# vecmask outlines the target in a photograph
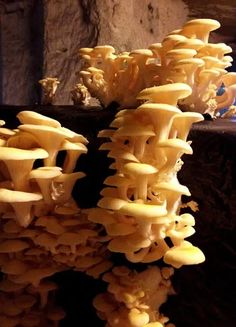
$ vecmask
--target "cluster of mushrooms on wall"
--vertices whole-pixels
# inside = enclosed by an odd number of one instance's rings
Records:
[[[0,267],[4,277],[0,283],[1,297],[0,323],[1,327],[28,326],[58,326],[65,315],[64,311],[52,303],[52,296],[58,285],[46,279],[56,273],[69,269],[82,272],[94,278],[102,278],[108,285],[106,293],[96,295],[93,304],[99,317],[106,322],[106,327],[173,327],[169,319],[159,312],[159,308],[173,291],[170,281],[175,269],[185,265],[202,263],[205,259],[203,252],[185,239],[194,234],[195,219],[190,213],[181,214],[181,195],[191,196],[189,189],[179,183],[177,175],[183,164],[182,154],[192,154],[191,142],[186,140],[192,124],[203,119],[202,113],[208,112],[214,115],[220,107],[234,103],[235,74],[226,72],[225,68],[230,67],[231,57],[227,55],[231,49],[224,44],[208,44],[209,33],[220,26],[215,20],[190,20],[182,29],[171,32],[161,43],[153,44],[149,48],[116,55],[111,46],[98,46],[93,49],[83,48],[80,52],[86,64],[80,74],[81,81],[92,96],[97,98],[105,106],[114,101],[118,102],[123,110],[119,110],[109,128],[99,132],[98,137],[105,138],[100,150],[108,151],[108,157],[115,159],[111,167],[116,173],[106,178],[97,208],[80,209],[71,195],[75,181],[84,177],[84,173],[75,171],[76,163],[81,155],[86,155],[88,142],[85,137],[64,127],[56,120],[31,111],[22,111],[17,115],[20,125],[15,129],[8,129],[0,120],[0,206],[1,222]],[[139,273],[124,266],[115,266],[109,257],[112,252],[122,253],[127,260],[133,263],[147,263],[148,267]],[[216,94],[221,83],[225,83],[225,93],[221,96]],[[60,167],[57,159],[61,151],[65,153]],[[157,267],[156,262],[162,259],[165,264],[162,268]]]

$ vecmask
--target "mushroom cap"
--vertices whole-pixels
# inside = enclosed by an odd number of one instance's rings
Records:
[[[140,56],[144,57],[149,58],[147,57],[152,57],[153,55],[152,51],[148,49],[137,49],[132,51],[131,51],[129,55],[132,57],[142,57]]]
[[[176,61],[182,59],[193,58],[197,53],[197,51],[193,49],[189,49],[184,48],[180,49],[173,49],[167,52],[166,54],[166,58]]]
[[[166,208],[165,205],[155,205],[151,204],[130,202],[126,202],[126,204],[119,209],[119,213],[130,216],[134,217],[139,220],[144,221],[145,218],[149,218],[149,220],[148,220],[150,223],[155,221],[159,219],[158,218],[163,216],[167,214]],[[150,220],[150,217],[151,218],[155,218],[154,221]]]
[[[130,163],[125,164],[123,168],[123,172],[127,174],[138,175],[148,175],[153,174],[158,172],[158,169],[155,167],[151,165],[143,163],[130,162]]]
[[[29,178],[40,179],[47,179],[54,178],[60,175],[61,175],[62,168],[54,166],[51,167],[47,166],[45,167],[40,167],[36,169],[33,169],[29,174]]]
[[[86,146],[82,143],[78,142],[74,143],[76,142],[71,142],[67,140],[64,140],[60,148],[60,150],[79,151],[81,153],[86,153],[88,151]]]
[[[168,104],[162,103],[144,103],[144,104],[140,106],[136,109],[138,114],[138,112],[150,112],[157,113],[158,111],[163,112],[161,111],[166,112],[173,113],[173,115],[176,114],[181,113],[180,109],[179,109],[176,107]]]
[[[175,45],[175,49],[192,49],[197,50],[204,46],[204,42],[200,41],[202,40],[197,39],[193,39],[185,38],[184,40],[180,41]]]
[[[161,182],[156,184],[155,185],[155,190],[162,191],[169,191],[175,193],[182,194],[188,196],[192,195],[191,194],[189,191],[189,189],[185,186],[178,183],[173,183]]]
[[[183,67],[188,65],[189,66],[196,67],[196,68],[204,65],[204,60],[203,60],[199,58],[189,58],[185,59],[182,59],[178,61],[175,65],[176,68],[178,68],[182,66]]]
[[[171,103],[174,101],[173,98],[180,99],[184,98],[188,96],[192,93],[192,91],[191,87],[186,84],[182,83],[175,83],[171,84],[168,84],[160,86],[148,88],[145,89],[140,92],[137,97],[138,100],[147,100],[159,103],[163,103],[163,100],[168,103],[168,98],[171,98]],[[144,104],[137,108],[141,108],[147,104]],[[178,111],[177,107],[175,110]]]
[[[122,136],[154,136],[155,134],[154,130],[152,125],[147,125],[135,124],[135,121],[134,124],[130,124],[126,126],[121,126],[118,130],[114,132],[113,136],[114,138]]]
[[[174,148],[184,153],[188,154],[192,154],[193,152],[192,148],[191,147],[188,142],[184,141],[180,139],[166,139],[168,140],[158,142],[158,146],[160,147],[169,148]]]
[[[165,254],[163,259],[165,263],[169,264],[175,267],[175,268],[179,268],[183,265],[199,264],[205,261],[205,257],[201,250],[198,248],[194,246],[189,242],[187,241],[183,241],[179,246],[175,246],[168,250]]]
[[[184,28],[183,26],[183,31],[188,31],[191,27],[191,31],[193,28],[193,30],[198,28],[201,27],[205,29],[203,30],[210,31],[208,32],[213,31],[219,28],[221,25],[217,20],[211,19],[194,19],[185,23]]]
[[[29,266],[25,263],[20,260],[16,259],[13,259],[5,263],[1,268],[2,272],[6,274],[18,275],[23,273],[27,270]]]
[[[21,112],[17,114],[17,117],[22,124],[27,124],[42,125],[51,126],[56,128],[61,126],[61,124],[56,120],[48,117],[36,112],[30,111],[21,111]]]
[[[20,203],[34,201],[38,201],[42,199],[43,198],[41,194],[37,193],[33,193],[18,191],[11,190],[0,188],[0,202],[13,203]]]
[[[48,157],[48,153],[46,150],[39,148],[30,149],[30,150],[16,148],[10,147],[2,147],[1,150],[0,155],[0,159],[3,160],[22,160],[39,159],[43,159]]]
[[[6,240],[0,243],[0,253],[13,253],[22,251],[30,247],[29,243],[26,242],[21,240],[13,239],[11,240]]]
[[[66,130],[62,128],[56,128],[51,126],[39,125],[28,124],[24,124],[17,127],[21,130],[26,131],[35,135],[35,136],[39,134],[39,132],[45,135],[45,133],[49,133],[53,135],[56,135],[67,138],[66,137],[70,138],[71,137],[71,133]]]

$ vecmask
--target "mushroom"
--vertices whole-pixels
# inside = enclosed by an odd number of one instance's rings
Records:
[[[57,245],[61,244],[70,246],[71,250],[72,254],[76,253],[76,249],[77,245],[83,244],[86,243],[89,238],[97,236],[97,232],[93,230],[86,229],[82,229],[77,232],[66,232],[59,236],[57,240]]]
[[[47,316],[48,319],[53,322],[53,327],[57,327],[59,326],[59,322],[63,319],[64,319],[65,315],[65,311],[64,313],[63,309],[59,308],[50,308],[50,311],[48,311]]]
[[[147,200],[147,196],[148,178],[159,171],[154,167],[148,164],[131,162],[129,163],[124,164],[123,171],[124,173],[132,176],[132,177],[135,181],[137,192],[135,195],[135,200],[141,199],[145,202]]]
[[[176,268],[180,268],[183,265],[197,264],[201,263],[205,261],[205,257],[201,250],[198,248],[194,246],[189,242],[187,241],[183,241],[180,245],[176,246],[173,247],[166,252],[163,259],[166,264],[169,264]]]
[[[61,146],[60,150],[65,150],[67,154],[66,155],[63,166],[63,173],[71,173],[74,171],[76,164],[77,161],[81,154],[86,153],[87,153],[87,147],[82,143],[76,142],[78,143],[73,143],[65,139]]]
[[[15,283],[21,283],[19,284],[29,283],[36,287],[40,284],[40,282],[43,278],[51,276],[61,270],[57,267],[52,266],[48,267],[41,267],[33,268],[25,272],[25,273],[15,277],[13,279]]]
[[[5,189],[0,189],[0,202],[3,202],[8,203],[12,206],[14,210],[16,215],[16,219],[20,226],[27,227],[30,223],[31,222],[33,217],[32,214],[32,207],[34,203],[42,199],[42,195],[37,193],[32,193],[17,191]]]
[[[51,195],[52,191],[52,183],[54,179],[62,174],[61,170],[63,170],[59,167],[51,167],[45,166],[47,167],[40,167],[31,171],[28,176],[29,179],[35,179],[37,183],[38,184],[43,197],[44,202],[47,204],[52,204],[53,200]]]
[[[48,296],[49,292],[57,290],[58,286],[54,282],[48,281],[41,281],[37,287],[30,285],[27,289],[29,293],[34,294],[39,294],[40,296],[40,308],[45,308],[48,302]]]
[[[25,263],[18,259],[13,259],[7,262],[1,267],[1,271],[6,274],[15,275],[19,275],[23,273],[28,270],[29,267],[28,264]]]
[[[168,215],[170,214],[174,214],[177,210],[179,203],[181,195],[191,196],[189,195],[191,195],[187,187],[182,185],[178,183],[173,183],[162,182],[155,184],[155,192],[160,192],[161,196],[163,193],[165,199],[167,203],[167,207]]]
[[[22,111],[18,113],[16,117],[17,117],[22,124],[26,124],[41,125],[49,126],[57,128],[57,127],[61,127],[61,124],[56,120],[33,111]]]
[[[211,19],[196,19],[186,22],[181,31],[181,34],[190,38],[194,37],[201,40],[202,42],[207,43],[208,43],[209,36],[210,32],[215,30],[219,28],[221,26],[219,22],[215,20]]]
[[[38,148],[28,150],[8,147],[2,147],[0,153],[0,159],[3,160],[6,165],[10,175],[13,181],[15,190],[18,191],[29,191],[28,178],[28,173],[32,170],[33,164],[36,159],[43,159],[48,157],[48,153],[44,149]]]
[[[18,126],[19,130],[27,132],[33,135],[37,140],[41,147],[47,151],[48,155],[44,160],[45,166],[55,166],[56,164],[56,158],[59,150],[63,142],[67,137],[69,138],[71,137],[71,133],[61,128],[56,128],[51,126],[26,124]]]
[[[195,123],[203,120],[203,116],[199,113],[193,112],[187,112],[179,114],[178,114],[173,117],[173,119],[172,128],[170,132],[169,138],[170,140],[173,136],[173,134],[180,139],[184,141],[186,141],[189,131],[193,123]]]
[[[0,253],[15,253],[20,252],[28,248],[29,248],[30,245],[26,242],[21,240],[16,240],[17,239],[13,240],[6,240],[2,242],[1,241],[0,248]]]
[[[81,172],[77,172],[73,173],[64,173],[57,177],[55,179],[53,183],[54,191],[53,198],[56,203],[58,203],[62,204],[67,202],[71,197],[72,190],[77,180],[81,178],[85,177],[85,174]]]

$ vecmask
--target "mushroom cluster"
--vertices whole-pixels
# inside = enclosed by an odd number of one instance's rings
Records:
[[[177,173],[181,168],[182,164],[181,155],[186,154],[192,154],[192,149],[189,141],[186,141],[192,123],[203,120],[201,113],[182,112],[176,107],[178,100],[185,98],[191,94],[191,89],[187,84],[179,83],[173,83],[157,87],[147,88],[139,93],[138,98],[145,102],[136,109],[132,110],[121,110],[111,124],[112,129],[105,130],[100,132],[99,137],[109,137],[111,141],[103,144],[100,149],[109,151],[107,155],[115,160],[111,167],[115,170],[115,174],[106,178],[104,182],[106,186],[101,192],[102,197],[98,204],[99,208],[95,208],[90,211],[89,220],[103,225],[111,239],[108,245],[109,251],[124,253],[127,259],[132,262],[150,263],[163,258],[164,262],[178,268],[187,264],[197,264],[204,261],[204,254],[185,239],[194,234],[194,217],[190,214],[178,214],[182,195],[191,196],[188,188],[178,182]]]
[[[55,291],[57,290],[57,285],[50,281],[41,282],[38,286],[16,283],[6,278],[0,282],[0,301],[1,305],[0,314],[0,325],[3,327],[42,327],[59,326],[59,321],[63,319],[65,315],[64,311],[60,308],[55,306],[53,299]],[[8,263],[8,270],[13,270],[17,265],[13,263]]]
[[[186,23],[181,29],[173,31],[166,36],[161,43],[151,44],[148,49],[139,49],[128,52],[124,52],[116,54],[113,47],[106,45],[80,49],[80,54],[84,62],[84,66],[79,74],[82,82],[88,89],[91,95],[99,99],[101,103],[105,106],[109,105],[113,101],[117,102],[121,108],[131,107],[135,108],[137,105],[137,95],[144,88],[178,82],[187,84],[192,88],[192,92],[189,96],[179,100],[178,104],[185,110],[206,113],[213,115],[218,111],[218,101],[222,101],[221,97],[217,97],[217,90],[221,87],[224,77],[227,73],[226,68],[231,66],[232,56],[226,55],[233,50],[223,43],[214,44],[209,42],[209,33],[220,27],[220,22],[210,19],[194,19]]]
[[[119,266],[104,275],[103,280],[109,284],[106,292],[98,295],[94,299],[93,304],[96,309],[100,319],[108,321],[106,327],[155,327],[172,326],[172,324],[168,324],[168,318],[159,313],[159,308],[166,300],[168,295],[172,293],[171,283],[170,278],[173,273],[173,269],[165,267],[161,269],[155,266],[147,268],[145,271],[138,273],[123,266]]]
[[[43,104],[50,105],[52,104],[57,90],[58,86],[60,83],[60,81],[56,78],[51,77],[47,77],[38,81],[42,85],[44,98],[43,99]]]
[[[21,123],[18,128],[13,130],[1,127],[0,133],[0,216],[1,220],[0,229],[0,271],[5,275],[2,284],[5,288],[10,287],[10,295],[3,293],[0,298],[1,302],[6,302],[6,310],[0,311],[0,327],[21,326],[58,326],[59,320],[63,319],[64,313],[57,308],[48,303],[47,293],[55,290],[55,285],[46,279],[58,272],[69,269],[82,271],[96,278],[113,265],[109,260],[108,250],[104,244],[107,238],[102,235],[101,227],[87,220],[87,214],[80,209],[72,197],[72,189],[77,180],[85,176],[83,172],[75,172],[76,163],[80,156],[87,152],[87,140],[81,135],[61,126],[58,121],[35,112],[27,111],[22,111],[17,116]],[[10,300],[15,301],[22,296],[22,308],[11,313],[12,308],[8,305]],[[29,306],[24,309],[24,302],[29,300]],[[5,123],[1,121],[1,126]]]

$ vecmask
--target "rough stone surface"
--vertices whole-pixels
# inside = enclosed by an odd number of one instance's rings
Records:
[[[90,17],[90,13],[93,8],[88,6],[88,1],[81,1],[69,0],[65,1],[59,0],[44,1],[44,17],[45,21],[44,44],[44,66],[43,71],[44,77],[56,77],[59,79],[60,83],[55,99],[55,103],[60,104],[66,104],[70,102],[70,91],[78,80],[79,60],[78,50],[82,47],[89,47],[97,45],[98,23],[98,18],[96,14],[96,5],[93,9],[93,17]],[[89,2],[91,7],[94,2],[93,0]]]
[[[166,34],[172,30],[180,27],[188,20],[194,18],[211,18],[219,20],[222,26],[212,37],[213,42],[225,42],[236,50],[236,36],[234,24],[234,18],[236,14],[236,7],[233,0],[204,1],[178,0],[102,0],[49,0],[16,0],[6,1],[0,0],[0,22],[1,26],[0,45],[0,102],[7,104],[32,104],[40,102],[41,91],[37,81],[43,77],[57,77],[61,81],[55,99],[55,104],[71,104],[70,91],[78,79],[78,72],[80,68],[78,52],[79,47],[90,47],[99,44],[111,44],[119,51],[145,47],[152,43],[161,41]],[[232,54],[236,60],[236,51]]]
[[[124,51],[145,47],[153,43],[160,42],[168,32],[177,28],[185,22],[188,14],[188,9],[182,0],[142,1],[131,0],[127,2],[126,0],[111,0],[101,1],[97,0],[98,6],[100,31],[98,41],[99,44],[112,44],[116,49]]]
[[[40,27],[37,15],[38,15],[38,5],[40,1],[35,0],[33,1],[5,1],[1,7],[1,59],[0,65],[1,73],[1,93],[2,103],[11,104],[15,105],[20,104],[24,105],[37,102],[40,90],[37,86],[37,81],[40,77],[41,63],[39,51],[40,45]]]

